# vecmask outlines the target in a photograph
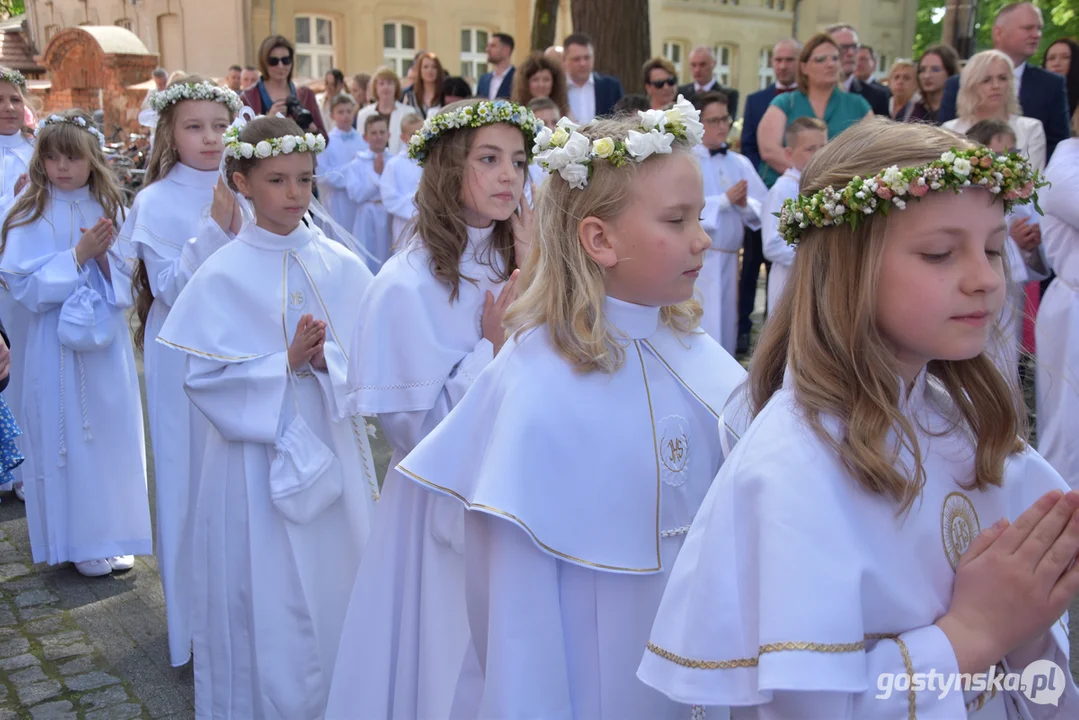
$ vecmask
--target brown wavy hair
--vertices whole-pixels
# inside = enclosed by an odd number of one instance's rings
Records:
[[[49,202],[51,186],[45,167],[44,156],[54,152],[69,156],[88,159],[90,168],[88,184],[91,196],[102,208],[105,216],[113,220],[114,224],[122,221],[124,210],[123,194],[117,184],[114,173],[107,163],[96,136],[70,122],[50,124],[40,131],[29,166],[29,182],[25,190],[14,203],[0,230],[0,255],[4,253],[9,233],[13,229],[31,224],[42,217]],[[95,127],[92,116],[81,110],[72,109],[55,114],[67,120],[81,118],[87,127]]]
[[[594,217],[611,222],[624,211],[633,198],[633,181],[639,174],[667,161],[668,156],[655,155],[642,164],[628,163],[618,169],[606,161],[593,162],[593,172],[585,190],[574,189],[557,173],[552,173],[544,183],[536,199],[535,236],[527,263],[519,279],[521,293],[506,315],[506,327],[518,334],[545,324],[552,343],[567,360],[582,371],[616,372],[625,360],[625,346],[608,328],[603,313],[605,296],[604,269],[585,251],[577,232],[582,218]],[[661,308],[661,320],[676,331],[691,332],[699,326],[702,307],[694,300]],[[590,139],[627,137],[630,130],[638,129],[639,119],[600,119],[577,130]],[[681,140],[671,145],[675,153],[689,153],[689,147]]]
[[[529,80],[537,73],[544,70],[548,71],[552,77],[552,87],[550,97],[558,106],[561,114],[565,116],[569,114],[568,94],[566,80],[561,64],[554,60],[545,57],[542,52],[534,52],[517,69],[514,75],[512,94],[513,101],[527,107],[533,98],[529,88]]]
[[[848,225],[809,229],[799,243],[787,288],[766,324],[750,367],[749,386],[753,416],[757,414],[783,384],[785,370],[792,374],[795,400],[817,438],[833,448],[854,480],[867,491],[896,501],[901,514],[911,507],[927,479],[913,423],[899,410],[900,386],[894,353],[888,349],[876,323],[875,294],[889,217],[879,214],[868,216],[856,231]],[[959,361],[931,360],[926,371],[950,398],[956,412],[954,431],[970,434],[975,453],[975,473],[968,490],[1001,485],[1005,458],[1023,448],[1026,431],[1022,399],[985,351],[974,358]],[[827,187],[844,187],[854,176],[869,177],[890,166],[916,166],[936,160],[949,149],[975,147],[972,143],[940,128],[925,124],[905,124],[877,118],[854,125],[818,152],[802,174],[801,193],[808,195]],[[825,417],[839,420],[841,430],[835,437],[823,426]],[[897,460],[903,448],[913,457],[913,466],[905,469]],[[892,448],[891,432],[899,439],[900,448]]]
[[[418,212],[410,224],[431,256],[431,270],[434,276],[451,289],[451,302],[457,298],[461,280],[474,283],[478,280],[464,276],[460,273],[460,260],[468,242],[468,228],[462,216],[463,205],[462,194],[468,155],[476,129],[460,128],[445,132],[434,142],[426,159],[415,199]],[[478,259],[496,271],[499,263],[494,260],[495,255],[501,257],[503,269],[498,275],[499,280],[506,281],[517,267],[514,252],[514,237],[509,220],[495,222],[491,239]],[[451,113],[487,99],[467,99],[447,105],[439,114]],[[524,140],[526,151],[530,149],[533,139],[527,136]]]
[[[159,115],[154,135],[154,143],[148,163],[145,178],[146,187],[165,177],[180,160],[174,138],[176,110],[184,101],[180,101],[165,108]],[[135,311],[131,321],[134,332],[133,341],[136,349],[142,351],[144,347],[146,322],[153,303],[154,298],[145,264],[140,257],[136,263],[132,278],[132,286]],[[170,82],[168,87],[180,84],[213,83],[210,79],[198,74],[181,74]],[[230,122],[235,118],[230,108],[229,113]]]

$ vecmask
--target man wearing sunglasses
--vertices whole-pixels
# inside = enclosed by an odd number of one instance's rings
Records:
[[[828,27],[825,31],[836,44],[840,52],[840,62],[841,66],[840,81],[841,88],[852,93],[862,95],[869,104],[875,114],[890,118],[889,105],[890,92],[884,87],[860,81],[855,75],[858,54],[861,47],[857,33],[853,26],[846,24],[837,24]]]
[[[737,117],[739,91],[721,85],[714,77],[714,72],[717,65],[717,58],[713,48],[706,46],[698,46],[691,51],[688,57],[693,81],[679,88],[678,92],[687,98],[692,100],[693,96],[711,92],[719,92],[727,97],[729,112],[732,117]]]
[[[671,62],[665,58],[656,57],[645,63],[643,70],[644,88],[652,109],[664,109],[673,104],[676,98],[677,77],[675,68]]]

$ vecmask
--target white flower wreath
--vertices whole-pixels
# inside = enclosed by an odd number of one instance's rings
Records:
[[[306,153],[307,152],[320,153],[326,148],[326,142],[323,136],[307,133],[303,136],[291,135],[264,140],[254,145],[241,141],[239,136],[242,125],[234,124],[224,134],[225,152],[227,156],[237,159],[264,159],[294,152]]]
[[[105,137],[102,132],[92,125],[87,123],[85,119],[79,116],[68,118],[55,114],[53,114],[46,118],[40,121],[34,133],[36,138],[47,126],[58,124],[70,124],[80,128],[88,132],[96,137],[100,147],[104,148],[106,142]]]
[[[434,143],[446,132],[462,128],[478,128],[489,124],[505,123],[517,126],[526,136],[526,152],[530,149],[527,141],[533,139],[542,123],[529,109],[514,102],[503,100],[489,101],[485,100],[462,107],[453,112],[442,112],[426,120],[422,128],[413,135],[408,144],[408,156],[422,165]]]
[[[4,68],[0,70],[0,81],[7,82],[18,87],[26,88],[26,79],[19,71],[12,69]]]
[[[243,106],[243,102],[236,93],[227,88],[221,87],[208,82],[176,84],[152,95],[149,102],[150,109],[159,114],[168,107],[183,100],[206,100],[220,103],[226,105],[235,115]]]
[[[699,120],[700,112],[682,95],[670,110],[639,111],[640,124],[636,130],[630,130],[627,138],[618,140],[608,137],[591,140],[577,131],[580,126],[563,117],[554,131],[544,128],[538,133],[533,150],[538,163],[547,170],[558,173],[573,189],[583,189],[588,185],[594,159],[603,159],[618,168],[630,161],[641,162],[653,154],[671,154],[674,141],[679,140],[691,146],[701,144],[705,130]]]

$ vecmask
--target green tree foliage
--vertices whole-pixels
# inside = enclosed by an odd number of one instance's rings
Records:
[[[1064,37],[1079,38],[1079,0],[1034,0],[1034,4],[1042,10],[1044,24],[1043,39],[1035,60],[1040,63],[1044,51],[1055,41]],[[918,0],[916,31],[912,55],[916,58],[927,47],[940,41],[945,0]],[[998,10],[1013,0],[979,0],[978,5],[976,26],[977,50],[992,48],[992,24]]]
[[[4,18],[8,18],[25,13],[25,0],[0,0],[0,17]]]

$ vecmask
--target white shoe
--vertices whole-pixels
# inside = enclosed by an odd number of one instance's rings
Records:
[[[25,495],[23,483],[17,483],[14,488],[14,493],[18,500],[25,502]]]
[[[101,559],[73,563],[79,573],[86,577],[98,577],[108,575],[112,572],[112,567],[107,559]]]
[[[107,559],[107,562],[110,566],[112,571],[119,572],[125,572],[131,570],[134,565],[134,555],[125,555],[123,556],[114,556]]]

